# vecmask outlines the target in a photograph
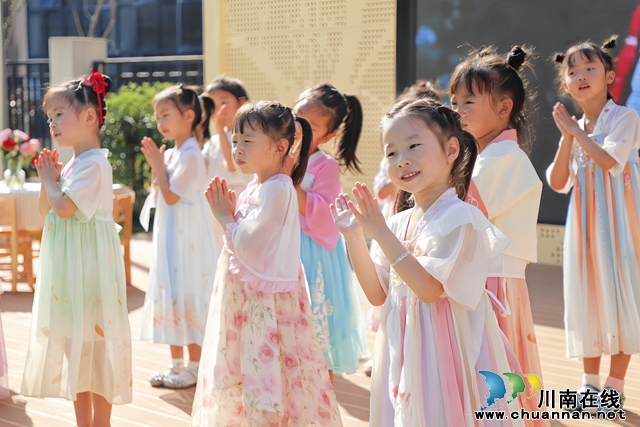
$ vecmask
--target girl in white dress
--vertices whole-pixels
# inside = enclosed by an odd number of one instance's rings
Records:
[[[250,100],[247,92],[240,80],[220,74],[206,88],[203,95],[211,98],[214,103],[214,110],[212,114],[212,118],[216,134],[212,135],[204,144],[202,151],[205,159],[207,182],[217,176],[225,179],[229,188],[239,194],[243,191],[254,175],[244,175],[233,159],[231,141],[231,125],[234,117],[240,106]],[[218,251],[222,250],[224,231],[215,218],[213,224]]]
[[[164,137],[175,141],[175,148],[166,150],[166,145],[158,148],[153,140],[146,138],[142,141],[142,151],[152,171],[154,185],[141,212],[141,224],[147,228],[151,206],[155,208],[152,257],[149,275],[149,285],[145,299],[142,324],[141,339],[170,345],[172,363],[164,373],[154,373],[150,379],[151,385],[172,388],[186,388],[194,385],[196,381],[210,297],[215,271],[215,260],[218,253],[213,235],[212,218],[204,194],[206,187],[205,163],[198,143],[208,137],[208,123],[213,107],[211,98],[199,97],[194,90],[181,86],[175,86],[163,90],[153,100],[159,130]],[[189,365],[184,367],[183,352],[184,345],[189,348]]]
[[[102,126],[106,110],[104,99],[111,84],[109,77],[93,73],[82,81],[72,81],[50,89],[43,99],[43,110],[48,114],[52,139],[62,147],[72,147],[74,156],[63,169],[56,151],[43,150],[35,162],[42,184],[39,202],[40,213],[45,219],[33,308],[32,326],[21,391],[23,395],[37,397],[62,397],[73,401],[78,427],[109,427],[112,404],[130,403],[132,398],[131,341],[127,307],[123,257],[116,225],[113,220],[113,195],[112,168],[107,158],[108,150],[101,150],[98,132]]]
[[[486,401],[486,384],[477,371],[509,372],[509,365],[502,336],[485,289],[489,260],[502,252],[508,244],[508,239],[486,219],[478,209],[464,202],[477,150],[474,137],[461,128],[457,113],[431,100],[402,101],[393,106],[382,121],[382,138],[389,176],[399,190],[396,206],[398,213],[386,222],[368,188],[358,182],[353,190],[357,206],[343,193],[331,207],[334,220],[345,237],[357,277],[369,301],[374,305],[384,304],[375,350],[371,389],[371,426],[452,427],[483,425],[482,421],[474,420],[473,412],[496,403]],[[363,233],[374,239],[379,247],[371,257]],[[506,400],[504,410],[518,410],[518,400]],[[523,425],[515,418],[494,425]]]
[[[588,42],[577,44],[556,57],[563,88],[584,111],[583,117],[577,121],[560,102],[554,106],[553,119],[562,135],[554,161],[547,170],[547,179],[552,190],[566,194],[573,189],[567,214],[563,259],[563,272],[567,357],[582,359],[584,372],[579,393],[600,392],[600,363],[603,354],[611,355],[610,370],[602,391],[614,389],[623,396],[620,403],[624,403],[624,381],[632,355],[640,352],[640,160],[638,154],[640,147],[640,118],[634,109],[615,105],[608,90],[615,78],[614,60],[609,51],[616,45],[613,39],[601,46]]]

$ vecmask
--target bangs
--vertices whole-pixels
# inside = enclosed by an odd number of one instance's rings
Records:
[[[260,131],[263,133],[268,134],[269,126],[267,116],[263,110],[252,104],[245,104],[237,111],[232,124],[233,132],[237,134],[243,134],[246,126],[250,128],[254,131]]]
[[[600,61],[605,67],[606,71],[611,71],[613,68],[613,62],[609,60],[610,56],[604,53],[600,47],[590,43],[583,43],[570,48],[566,55],[567,58],[566,63],[567,68],[571,68],[575,66],[575,60],[576,55],[581,55],[591,62]]]
[[[42,107],[43,112],[47,114],[51,105],[54,101],[63,100],[67,102],[72,108],[77,109],[78,106],[76,101],[76,97],[74,91],[70,87],[66,86],[58,86],[48,90],[45,94],[43,98]]]
[[[449,89],[450,95],[455,94],[459,87],[464,86],[469,94],[476,94],[477,91],[479,94],[492,93],[492,72],[490,68],[480,63],[474,63],[473,62],[464,64],[461,68],[456,69],[451,79]]]

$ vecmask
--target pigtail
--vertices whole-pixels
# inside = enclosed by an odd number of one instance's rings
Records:
[[[478,147],[477,142],[473,135],[466,131],[462,131],[462,138],[459,142],[460,146],[460,152],[452,176],[453,183],[456,189],[458,196],[461,200],[465,200],[469,189],[478,152]]]
[[[291,173],[291,178],[295,187],[297,187],[302,181],[306,172],[309,157],[313,138],[311,126],[304,118],[293,116],[293,119],[299,123],[302,129],[302,135],[299,152],[295,164]]]
[[[406,191],[401,189],[397,189],[395,194],[393,214],[394,214],[413,208],[415,204],[412,194]]]
[[[605,41],[601,47],[601,49],[608,53],[616,47],[617,39],[618,35],[612,35],[610,38]]]
[[[196,125],[196,134],[199,145],[203,145],[205,141],[211,139],[210,126],[209,127],[211,117],[215,108],[215,105],[213,99],[206,95],[204,96],[198,96],[199,103],[202,114],[202,118],[201,122]]]
[[[565,54],[561,53],[556,53],[552,58],[555,64],[560,65],[564,62],[565,58]]]
[[[362,129],[363,115],[361,104],[355,95],[345,95],[344,96],[347,107],[347,113],[343,121],[344,125],[340,138],[337,145],[337,158],[347,169],[361,173],[356,153],[357,146]]]
[[[507,64],[515,71],[519,71],[522,67],[526,60],[527,53],[522,47],[518,46],[514,46],[507,56]]]

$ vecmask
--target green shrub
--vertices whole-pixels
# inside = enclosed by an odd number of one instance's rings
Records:
[[[151,182],[151,170],[140,150],[142,138],[146,136],[151,138],[159,145],[167,142],[161,135],[157,129],[151,101],[156,94],[172,84],[168,83],[156,83],[150,84],[146,82],[140,85],[131,83],[122,87],[115,93],[110,94],[106,99],[108,110],[101,136],[102,146],[110,150],[110,155],[109,159],[113,169],[114,182],[123,184],[133,189],[136,194],[133,223],[134,231],[142,231],[138,218],[141,208],[148,193]]]

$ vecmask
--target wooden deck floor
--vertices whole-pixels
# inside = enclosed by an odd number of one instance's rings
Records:
[[[135,236],[132,244],[133,268],[133,286],[129,287],[128,300],[133,341],[133,374],[134,392],[132,404],[113,407],[112,427],[149,426],[188,426],[194,390],[174,391],[149,387],[147,379],[151,373],[165,368],[169,358],[168,347],[139,341],[141,312],[146,284],[150,253],[150,243],[148,235]],[[75,425],[72,403],[61,399],[41,399],[25,398],[18,394],[20,387],[27,349],[27,339],[31,317],[32,294],[23,282],[18,294],[5,293],[0,300],[9,367],[11,399],[0,400],[0,427],[10,426],[65,427]],[[582,371],[580,362],[566,359],[562,314],[561,270],[557,267],[531,265],[528,271],[530,294],[544,376],[545,389],[564,390],[568,388],[574,390],[580,385]],[[369,413],[369,379],[360,371],[355,374],[335,378],[336,390],[345,427],[368,427]],[[577,427],[582,426],[640,426],[640,365],[638,357],[633,356],[626,383],[626,400],[627,420],[614,422],[596,421],[556,421],[553,426]],[[604,357],[601,370],[603,383],[609,366],[609,359]],[[1,284],[6,292],[10,290],[10,284],[5,282]],[[372,348],[373,334],[369,335],[369,343]]]

